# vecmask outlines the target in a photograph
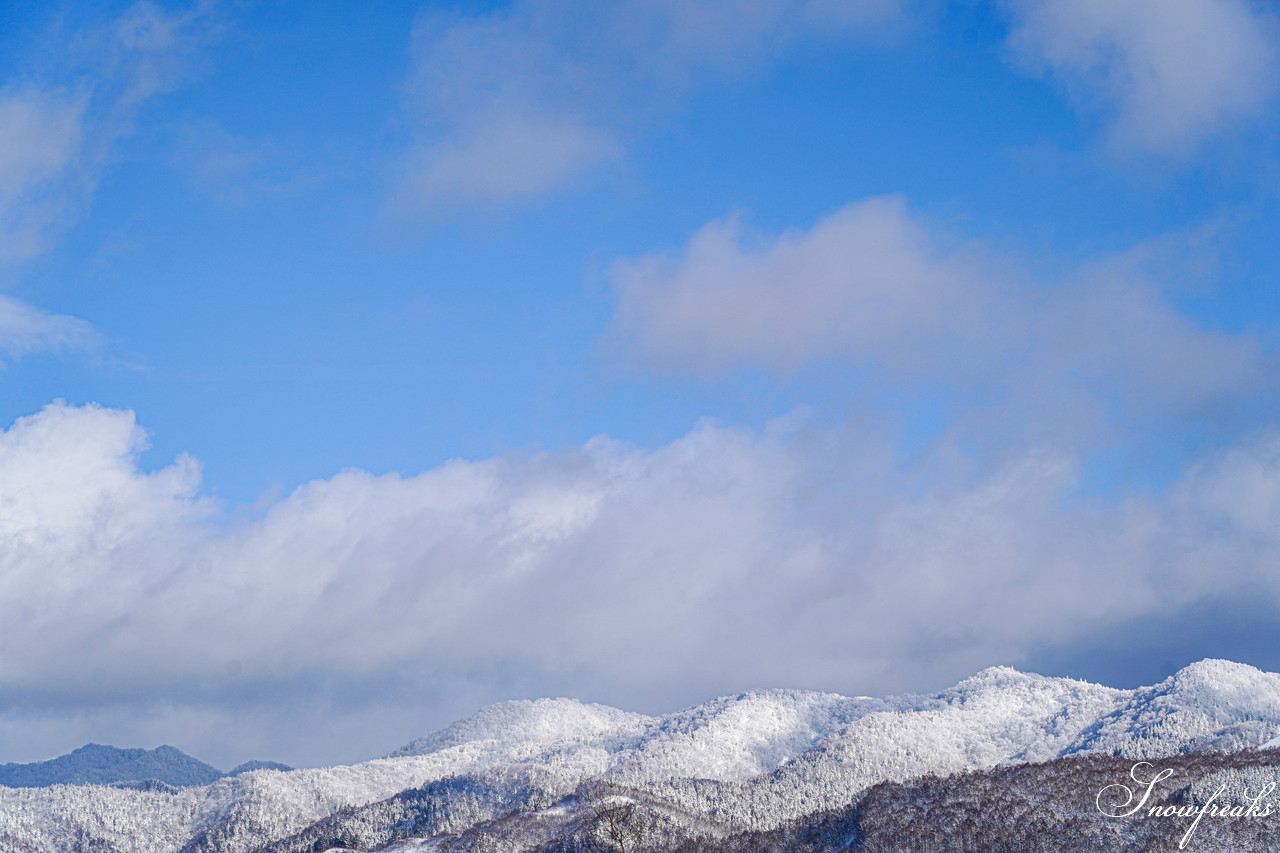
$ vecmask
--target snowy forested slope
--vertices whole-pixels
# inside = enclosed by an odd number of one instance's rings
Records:
[[[567,699],[503,702],[406,746],[389,757],[350,766],[280,772],[261,769],[200,787],[135,790],[82,786],[0,790],[0,851],[18,853],[87,850],[150,853],[316,849],[326,838],[374,846],[414,836],[454,837],[468,831],[506,832],[501,849],[521,850],[565,830],[582,783],[604,778],[653,803],[665,820],[714,836],[747,829],[764,831],[809,814],[844,807],[874,784],[1091,753],[1140,756],[1257,746],[1280,734],[1280,676],[1224,661],[1206,661],[1188,667],[1158,686],[1129,691],[993,667],[937,695],[873,699],[791,690],[746,693],[656,718]]]

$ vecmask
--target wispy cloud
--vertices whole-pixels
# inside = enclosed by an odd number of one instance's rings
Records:
[[[1250,0],[1003,0],[1014,21],[1009,43],[1019,65],[1044,73],[1065,90],[1081,110],[1110,117],[1112,141],[1122,149],[1167,154],[1187,154],[1209,138],[1236,130],[1244,121],[1257,116],[1273,101],[1276,91],[1278,32],[1274,10]]]
[[[69,36],[52,65],[25,70],[25,81],[0,87],[0,263],[22,263],[46,252],[64,230],[74,224],[91,202],[96,186],[119,141],[133,132],[139,111],[147,101],[173,87],[183,75],[191,46],[208,36],[209,6],[203,3],[183,12],[171,12],[149,2],[139,2],[100,27]],[[35,352],[93,349],[101,338],[86,321],[68,316],[51,314],[7,296],[0,296],[0,349],[12,359]]]
[[[407,86],[419,137],[408,157],[398,201],[407,210],[429,210],[493,206],[534,197],[568,186],[603,164],[625,156],[628,138],[656,110],[681,101],[698,86],[753,72],[801,40],[845,38],[879,28],[900,16],[901,0],[867,0],[855,3],[755,0],[730,4],[713,0],[635,0],[592,6],[558,0],[520,0],[505,9],[477,16],[425,14],[414,33],[415,70]]]
[[[66,205],[65,194],[54,185],[69,178],[68,174],[82,144],[82,104],[77,98],[34,91],[9,90],[0,97],[0,207],[0,261],[28,257],[38,253],[44,246],[44,235],[62,216]]]
[[[89,323],[77,318],[45,312],[14,299],[0,295],[0,350],[15,358],[35,352],[82,350],[94,348],[99,342],[99,336]]]
[[[43,253],[62,230],[75,222],[91,199],[101,174],[120,139],[132,133],[139,110],[148,100],[172,88],[181,79],[192,46],[209,35],[208,3],[180,12],[171,12],[149,2],[139,2],[96,30],[76,33],[59,53],[54,67],[25,69],[27,81],[0,88],[0,261],[22,261]]]

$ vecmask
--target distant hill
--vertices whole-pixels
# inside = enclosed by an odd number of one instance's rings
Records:
[[[222,772],[170,746],[163,746],[150,750],[140,748],[124,749],[98,744],[89,744],[60,757],[41,762],[23,764],[13,763],[0,765],[0,784],[9,787],[41,787],[58,784],[91,784],[106,785],[115,783],[154,780],[175,786],[206,785],[222,777]]]
[[[241,764],[231,770],[224,775],[231,777],[250,772],[261,770],[268,770],[284,772],[292,771],[294,768],[278,762],[252,760]]]
[[[26,764],[14,763],[0,765],[0,786],[19,788],[43,787],[60,784],[91,784],[149,790],[148,785],[158,782],[166,786],[182,787],[206,785],[218,779],[260,770],[289,771],[295,768],[276,762],[252,760],[242,764],[225,774],[216,768],[192,757],[171,746],[163,746],[150,750],[139,748],[124,749],[98,744],[88,744],[68,754],[46,761]]]

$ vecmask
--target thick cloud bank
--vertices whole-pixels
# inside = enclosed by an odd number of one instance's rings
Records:
[[[188,457],[150,473],[137,467],[146,436],[128,412],[55,404],[14,424],[0,437],[1,657],[2,732],[48,730],[51,743],[105,708],[183,717],[195,742],[230,719],[279,713],[256,735],[296,756],[356,758],[322,742],[326,724],[286,711],[343,693],[347,723],[365,728],[367,748],[381,741],[369,726],[400,709],[385,738],[403,737],[406,718],[439,724],[431,697],[457,690],[482,701],[517,692],[576,692],[660,709],[737,687],[774,684],[864,692],[931,686],[995,661],[1016,661],[1030,649],[1233,589],[1270,601],[1279,590],[1271,569],[1280,553],[1280,438],[1264,436],[1196,463],[1167,491],[1107,505],[1079,496],[1075,459],[1035,453],[1010,458],[978,477],[940,478],[926,493],[908,494],[887,468],[888,452],[870,439],[782,421],[759,433],[703,424],[672,444],[647,451],[600,437],[573,451],[449,463],[411,478],[351,470],[305,485],[254,520],[235,519],[198,493],[199,467]],[[475,693],[477,672],[492,678],[490,694]]]

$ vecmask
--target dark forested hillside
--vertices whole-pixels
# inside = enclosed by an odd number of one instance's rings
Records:
[[[1280,810],[1273,805],[1248,817],[1248,804],[1280,803],[1273,790],[1280,777],[1280,750],[1251,750],[1227,754],[1185,754],[1156,759],[1135,769],[1134,760],[1115,756],[1087,756],[874,786],[845,807],[809,816],[766,831],[730,831],[731,824],[712,815],[691,813],[652,793],[616,786],[606,795],[633,806],[640,818],[632,849],[636,853],[1052,853],[1153,853],[1183,849],[1221,853],[1280,849]],[[395,851],[406,840],[434,838],[434,849],[454,853],[574,853],[623,850],[618,845],[594,839],[599,833],[599,786],[587,785],[553,803],[554,792],[524,780],[457,779],[402,794],[367,808],[341,812],[288,839],[259,848],[260,853],[310,853],[335,849]],[[1129,774],[1153,783],[1141,809],[1124,817],[1127,790],[1141,800],[1147,790]],[[190,847],[191,853],[217,850],[217,846]]]

